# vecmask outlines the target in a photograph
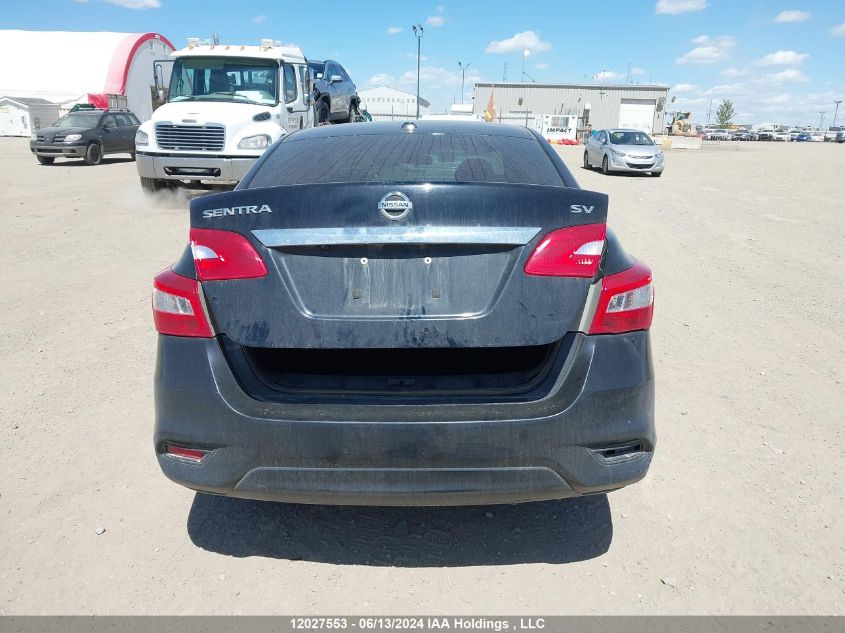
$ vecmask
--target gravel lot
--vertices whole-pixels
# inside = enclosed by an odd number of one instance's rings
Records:
[[[611,194],[610,222],[627,248],[655,269],[657,307],[653,335],[657,380],[658,450],[646,480],[609,496],[518,506],[430,509],[336,508],[257,503],[196,495],[164,479],[152,451],[154,342],[149,303],[151,277],[179,255],[188,234],[185,194],[151,201],[141,195],[133,162],[115,158],[94,169],[79,162],[39,167],[23,139],[0,139],[0,197],[3,213],[0,326],[0,538],[0,614],[172,614],[215,613],[640,614],[841,614],[845,609],[843,470],[845,332],[842,305],[845,239],[845,144],[745,143],[736,150],[671,151],[663,178],[606,176],[582,170],[580,148],[559,148],[583,187]]]

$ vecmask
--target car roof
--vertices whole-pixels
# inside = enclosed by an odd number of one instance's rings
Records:
[[[608,128],[605,130],[612,133],[615,132],[640,132],[646,134],[648,134],[642,130],[627,128]]]
[[[404,131],[406,133],[432,134],[437,133],[473,136],[501,136],[537,140],[532,132],[523,126],[504,124],[468,121],[428,120],[411,120],[407,121],[397,120],[395,121],[359,123],[340,125],[330,125],[298,131],[289,136],[294,139],[301,140],[308,138],[316,138],[365,135],[389,135],[403,132],[403,126],[409,124],[415,126],[414,132]]]

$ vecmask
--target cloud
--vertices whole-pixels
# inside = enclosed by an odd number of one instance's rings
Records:
[[[845,23],[843,23],[833,27],[830,32],[834,36],[840,37],[845,35]]]
[[[780,65],[785,66],[802,64],[805,60],[809,58],[809,54],[797,52],[790,50],[778,51],[766,55],[756,62],[759,66],[771,66]]]
[[[543,62],[535,64],[535,68],[539,70],[543,70],[548,68],[549,64],[545,62]]]
[[[671,92],[677,93],[688,92],[692,92],[698,89],[695,85],[687,83],[680,83],[671,88]]]
[[[133,9],[141,9],[139,10],[154,8],[159,8],[161,5],[160,0],[104,0],[107,2],[124,8]]]
[[[767,83],[777,84],[785,82],[806,82],[810,79],[800,71],[796,69],[786,69],[780,72],[766,75],[759,80],[760,81]]]
[[[655,7],[655,14],[661,14],[676,15],[689,12],[694,12],[704,10],[708,5],[707,0],[657,0]]]
[[[267,17],[266,15],[262,14],[256,16],[252,18],[252,22],[259,25],[264,23],[266,21]]]
[[[429,26],[435,27],[439,27],[445,25],[445,19],[442,14],[444,11],[444,7],[440,5],[436,7],[436,14],[428,17],[426,21]]]
[[[394,35],[399,33],[403,31],[403,28],[398,26],[391,26],[387,28],[386,32],[391,35]]]
[[[787,23],[802,22],[808,20],[810,17],[810,13],[805,11],[795,10],[784,10],[777,15],[774,20],[775,23]]]
[[[391,85],[396,83],[396,78],[393,76],[386,73],[379,73],[372,76],[365,84],[373,86],[378,86]]]
[[[459,86],[462,80],[461,73],[440,67],[430,66],[424,66],[420,68],[420,81],[424,86],[426,90],[436,90],[446,86]],[[399,82],[405,84],[415,84],[417,79],[416,69],[405,71],[399,78]],[[477,71],[471,69],[465,73],[466,84],[470,86],[481,79]]]
[[[727,77],[741,77],[746,75],[746,71],[738,68],[733,67],[729,67],[721,70],[721,75]]]
[[[632,67],[630,70],[630,74],[634,76],[643,75],[646,73],[646,70],[642,68],[636,67]]]
[[[415,52],[410,52],[405,55],[406,58],[416,60],[417,58],[417,53]],[[422,62],[427,61],[428,58],[424,55],[420,55],[420,61]]]
[[[593,79],[599,82],[603,82],[610,81],[621,78],[623,75],[620,73],[613,71],[604,70],[593,75]]]
[[[510,38],[496,41],[491,41],[486,47],[485,52],[497,54],[504,53],[520,52],[524,50],[528,50],[533,53],[541,52],[550,50],[552,47],[550,43],[540,39],[539,34],[529,30],[523,32],[517,33]]]
[[[675,64],[693,64],[695,65],[716,63],[725,59],[729,56],[731,50],[736,43],[733,37],[727,36],[720,36],[713,38],[707,35],[702,35],[693,39],[692,42],[699,45],[682,56],[675,59]]]

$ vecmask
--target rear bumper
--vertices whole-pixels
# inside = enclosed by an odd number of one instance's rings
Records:
[[[239,182],[260,157],[212,157],[171,156],[137,152],[135,156],[139,177],[173,181],[194,180],[228,182]]]
[[[351,402],[347,404],[258,401],[248,396],[236,382],[217,340],[160,336],[155,381],[156,403],[155,447],[161,468],[169,478],[192,489],[237,497],[303,503],[389,505],[458,505],[523,502],[567,497],[615,490],[644,477],[655,447],[653,379],[648,332],[609,336],[578,336],[553,391],[544,398],[530,402],[404,405]],[[167,443],[212,450],[200,463],[188,462],[163,453]],[[618,457],[607,456],[608,447],[636,444],[638,448]]]
[[[66,157],[73,158],[84,157],[86,152],[87,144],[70,144],[60,143],[54,144],[40,143],[30,145],[31,152],[35,155],[53,157]]]

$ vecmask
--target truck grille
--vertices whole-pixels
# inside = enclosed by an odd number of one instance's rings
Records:
[[[224,149],[225,139],[225,131],[222,125],[207,125],[203,126],[189,125],[178,125],[158,123],[156,127],[156,137],[159,147],[163,149],[184,150],[217,151]]]

